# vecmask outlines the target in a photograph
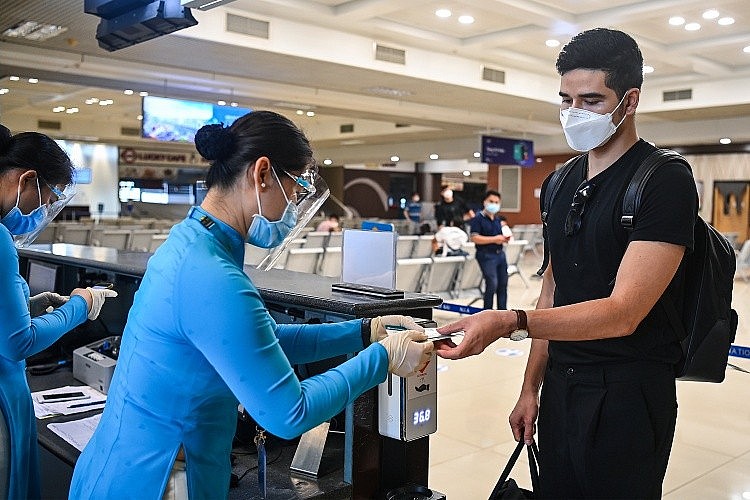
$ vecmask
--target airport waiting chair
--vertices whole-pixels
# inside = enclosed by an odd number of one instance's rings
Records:
[[[305,239],[305,243],[303,248],[324,248],[328,243],[329,238],[331,233],[327,231],[314,231],[306,234]]]
[[[248,243],[245,243],[244,265],[256,266],[262,262],[265,257],[269,254],[269,250],[252,245]]]
[[[404,259],[397,259],[396,276],[396,288],[400,290],[411,292],[421,292],[423,288],[427,273],[432,263],[432,259],[428,258],[417,258],[415,259],[408,258]]]
[[[484,291],[483,287],[484,279],[481,269],[477,261],[474,257],[471,256],[466,258],[458,284],[457,289],[457,294],[459,298],[470,297],[473,299],[467,305],[472,305],[476,302],[483,299],[483,295]]]
[[[343,232],[340,231],[336,232],[329,232],[329,238],[327,241],[326,247],[341,247],[343,243]]]
[[[342,246],[329,246],[325,248],[319,264],[317,273],[323,276],[340,278],[342,270]]]
[[[287,258],[283,268],[287,270],[312,274],[316,271],[319,259],[322,255],[324,250],[322,247],[313,248],[303,247],[304,248],[289,249]]]
[[[133,251],[144,252],[150,251],[149,250],[152,235],[161,234],[161,231],[157,229],[136,229],[131,231],[131,234],[128,248]]]
[[[433,239],[433,235],[422,235],[424,236],[419,236],[415,244],[414,249],[411,256],[413,258],[422,258],[431,257],[433,253],[432,244]]]
[[[405,236],[399,235],[397,240],[396,251],[396,259],[407,259],[411,258],[414,248],[416,244],[419,239],[419,236]]]
[[[460,280],[462,268],[466,261],[466,257],[462,256],[433,257],[432,262],[429,267],[429,271],[424,290],[425,293],[429,293],[436,294],[445,298],[454,298],[456,294],[456,285]]]
[[[86,225],[78,224],[64,224],[61,229],[62,242],[68,244],[89,245],[89,242],[91,227]]]
[[[505,245],[505,250],[507,265],[508,278],[514,275],[518,275],[522,280],[526,288],[529,288],[529,283],[520,270],[519,263],[523,256],[524,250],[528,244],[528,240],[516,240],[514,239]]]
[[[34,243],[55,243],[56,231],[57,224],[53,223],[50,223],[41,231],[34,241]]]
[[[128,248],[129,240],[131,232],[128,230],[105,230],[101,235],[98,246],[118,249],[119,250],[125,250]]]
[[[148,251],[152,253],[156,251],[164,242],[168,236],[167,234],[156,234],[151,236],[151,240]]]

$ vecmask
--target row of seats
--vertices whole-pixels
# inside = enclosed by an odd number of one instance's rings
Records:
[[[39,243],[64,243],[108,247],[123,250],[153,252],[165,241],[169,229],[148,229],[138,225],[125,226],[84,224],[80,223],[62,223],[50,223],[40,234],[34,242]]]

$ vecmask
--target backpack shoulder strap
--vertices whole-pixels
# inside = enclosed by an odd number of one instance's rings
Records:
[[[657,168],[669,162],[678,162],[683,163],[689,170],[690,167],[686,160],[679,154],[671,150],[665,149],[656,149],[641,164],[636,171],[628,186],[623,199],[621,222],[622,226],[629,231],[633,230],[638,209],[640,205],[643,194],[646,184]]]
[[[552,174],[544,192],[541,214],[541,219],[543,224],[544,242],[544,256],[541,268],[537,271],[537,275],[541,276],[549,265],[549,250],[546,241],[546,230],[548,213],[562,183],[578,162],[580,160],[586,156],[586,154],[581,154],[569,160],[559,169]]]

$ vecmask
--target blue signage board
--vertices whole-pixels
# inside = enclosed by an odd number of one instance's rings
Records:
[[[481,157],[483,162],[491,164],[506,165],[517,165],[525,167],[530,167],[534,165],[535,161],[533,150],[533,142],[525,140],[487,136],[481,136]]]

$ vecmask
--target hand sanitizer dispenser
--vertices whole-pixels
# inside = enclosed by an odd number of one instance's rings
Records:
[[[418,373],[408,378],[403,378],[390,373],[385,381],[378,386],[379,422],[379,433],[384,436],[405,441],[410,441],[421,438],[437,431],[437,356],[433,353],[426,367]]]

